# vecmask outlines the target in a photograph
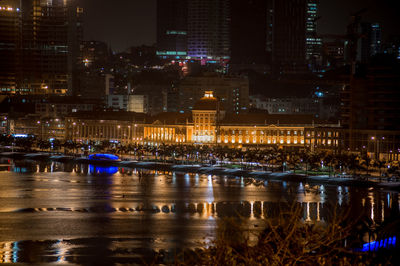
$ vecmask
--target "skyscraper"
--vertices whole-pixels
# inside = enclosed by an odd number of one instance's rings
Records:
[[[307,4],[306,33],[306,58],[311,69],[314,70],[317,61],[321,59],[322,40],[317,35],[316,21],[318,20],[318,15],[317,15],[319,0],[307,0]]]
[[[19,65],[21,37],[20,28],[20,10],[19,1],[11,0],[0,0],[0,93],[15,93],[17,85],[18,69]]]
[[[230,33],[229,29],[230,25],[230,15],[229,0],[188,0],[188,56],[194,59],[217,61],[222,60],[229,60],[230,56]]]
[[[267,42],[267,50],[270,54],[271,62],[275,74],[294,73],[298,73],[306,70],[306,39],[307,0],[294,0],[290,1],[274,0],[267,0],[268,5],[267,22],[268,29]]]
[[[246,66],[255,65],[266,64],[267,54],[266,55],[267,31],[267,2],[264,0],[230,0],[231,16],[231,25],[230,29],[231,43],[231,64],[248,65]]]
[[[360,29],[359,29],[361,37],[359,40],[358,45],[357,56],[357,60],[363,63],[367,63],[369,60],[369,58],[381,52],[381,28],[379,23],[369,23],[365,22],[360,24]]]
[[[187,57],[187,19],[188,21],[187,12],[187,4],[188,0],[157,0],[157,47],[158,49],[157,54],[164,58],[178,59]]]
[[[77,71],[76,69],[79,58],[79,46],[82,39],[82,17],[83,9],[79,8],[77,0],[27,0],[21,2],[22,20],[22,78],[19,83],[19,90],[23,92],[51,94],[65,94],[68,92],[72,94],[73,84],[74,84],[73,77]]]
[[[228,60],[230,57],[230,13],[229,4],[230,0],[157,0],[157,37],[158,55],[163,58],[176,59],[187,58],[212,62],[218,62],[221,60]]]

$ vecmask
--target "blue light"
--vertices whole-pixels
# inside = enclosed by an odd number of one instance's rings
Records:
[[[26,138],[29,136],[26,134],[13,134],[12,136],[16,138]]]
[[[118,167],[111,166],[109,167],[105,167],[89,165],[89,170],[90,174],[95,175],[113,175],[118,172]]]
[[[89,154],[89,159],[92,160],[100,160],[98,161],[110,160],[114,161],[119,159],[120,158],[116,155],[110,154],[91,154],[90,156]]]
[[[364,244],[361,250],[363,252],[371,251],[375,251],[381,248],[387,248],[394,247],[396,244],[396,236],[388,238],[378,241],[374,241]]]

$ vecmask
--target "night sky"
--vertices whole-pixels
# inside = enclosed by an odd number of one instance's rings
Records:
[[[144,44],[151,45],[156,42],[156,0],[81,0],[82,4],[85,9],[85,31],[84,35],[86,40],[99,40],[107,42],[114,51],[122,51],[129,47]],[[384,38],[391,34],[400,34],[400,28],[397,26],[399,19],[395,14],[400,14],[400,0],[320,0],[320,10],[319,14],[321,18],[318,22],[318,32],[321,34],[344,34],[348,23],[350,19],[349,15],[353,12],[357,11],[364,7],[369,8],[363,17],[365,21],[382,23]]]

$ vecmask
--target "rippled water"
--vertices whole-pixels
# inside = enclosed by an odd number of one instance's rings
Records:
[[[105,168],[83,165],[73,165],[57,163],[44,163],[3,161],[0,167],[0,262],[24,262],[35,263],[54,262],[66,264],[92,263],[96,264],[137,263],[152,257],[154,251],[165,250],[173,251],[186,247],[196,247],[199,243],[212,239],[215,235],[218,218],[240,214],[245,218],[248,227],[253,230],[261,228],[263,218],[274,217],[282,208],[282,201],[290,205],[294,202],[302,208],[304,221],[328,221],[335,209],[340,213],[350,210],[351,215],[359,216],[366,215],[377,224],[399,215],[399,193],[379,189],[347,187],[327,185],[310,185],[303,183],[257,180],[252,178],[231,178],[227,177],[118,168],[112,167]]]

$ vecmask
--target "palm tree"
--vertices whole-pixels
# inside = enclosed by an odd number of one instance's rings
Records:
[[[324,163],[326,163],[327,167],[328,165],[329,176],[330,178],[331,174],[332,163],[334,159],[334,158],[332,154],[330,153],[328,153],[328,155],[327,153],[323,159]]]
[[[301,161],[300,156],[298,153],[293,152],[289,154],[289,158],[288,162],[289,166],[289,169],[292,169],[293,167],[294,174],[298,165]]]
[[[353,171],[353,175],[356,175],[356,172],[359,167],[359,159],[355,154],[351,154],[347,156],[347,159],[346,164],[347,168],[351,171]]]
[[[378,167],[379,171],[379,175],[382,176],[382,168],[384,168],[386,164],[386,161],[382,160],[376,160],[376,166]]]
[[[369,167],[371,164],[371,158],[366,154],[360,159],[358,160],[361,162],[359,162],[362,167],[363,165],[366,169],[367,178],[368,178],[369,172]]]

